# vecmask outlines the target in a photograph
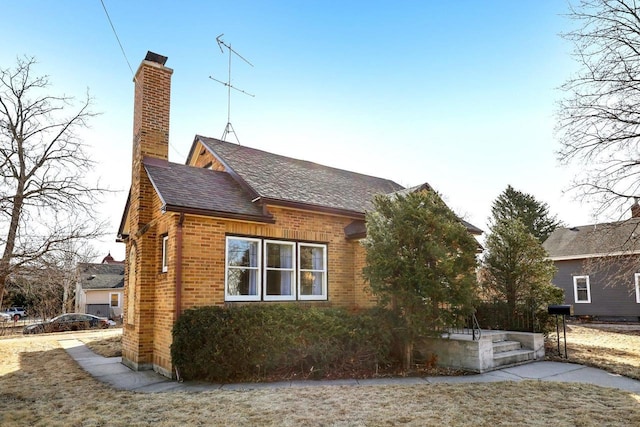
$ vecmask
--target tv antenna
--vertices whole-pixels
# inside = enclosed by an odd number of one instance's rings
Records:
[[[223,34],[221,34],[215,39],[223,55],[224,51],[223,47],[227,49],[228,53],[228,78],[226,82],[215,78],[209,75],[209,78],[226,86],[228,94],[228,113],[227,122],[221,139],[224,140],[231,132],[240,146],[240,142],[230,120],[231,102],[231,89],[252,97],[256,96],[236,87],[231,84],[231,71],[232,53],[252,67],[254,66],[245,58],[232,48],[230,44],[225,43],[222,39]]]

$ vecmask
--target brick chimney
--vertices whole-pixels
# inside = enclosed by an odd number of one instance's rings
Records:
[[[134,79],[135,86],[133,144],[134,162],[137,158],[141,159],[147,156],[168,160],[168,150],[169,134],[171,77],[173,70],[164,66],[168,58],[149,51],[140,65]]]
[[[638,198],[636,198],[633,205],[631,207],[631,218],[640,218],[640,205],[638,202]]]
[[[130,204],[132,222],[129,230],[133,234],[150,221],[152,217],[151,205],[153,189],[144,169],[143,158],[154,158],[164,160],[168,160],[171,78],[173,70],[164,66],[168,58],[149,51],[141,63],[134,78],[135,89],[134,102],[133,144],[131,197]]]
[[[157,243],[156,229],[151,224],[154,213],[153,209],[154,191],[143,164],[145,157],[167,162],[168,158],[171,77],[173,70],[164,66],[168,58],[149,51],[137,70],[135,77],[132,171],[132,177],[128,207],[128,236],[126,240],[127,252],[125,275],[125,299],[122,347],[122,362],[134,370],[152,369],[153,340],[149,338],[153,335],[154,312],[153,307],[156,273],[153,260]],[[144,321],[139,320],[141,311],[145,313]]]

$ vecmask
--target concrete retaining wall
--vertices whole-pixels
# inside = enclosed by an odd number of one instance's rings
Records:
[[[544,334],[506,331],[483,331],[480,340],[474,341],[470,335],[452,334],[447,337],[439,338],[425,338],[415,346],[416,350],[425,356],[436,354],[439,366],[468,370],[481,373],[500,368],[494,359],[494,350],[493,343],[499,341],[519,341],[523,349],[532,350],[532,360],[539,360],[544,358]]]

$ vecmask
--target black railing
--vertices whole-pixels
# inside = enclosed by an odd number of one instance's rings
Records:
[[[460,321],[446,328],[443,332],[450,334],[466,335],[470,335],[474,341],[476,340],[480,340],[482,334],[481,330],[480,325],[474,313],[464,318]]]
[[[486,300],[479,303],[476,308],[476,316],[479,324],[483,329],[502,330],[529,332],[540,332],[541,328],[540,323],[542,319],[538,319],[537,308],[535,305],[522,303],[510,304],[505,301],[493,300]]]

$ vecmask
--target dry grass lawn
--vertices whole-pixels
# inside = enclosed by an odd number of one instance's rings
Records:
[[[105,357],[120,357],[122,354],[122,335],[117,335],[105,338],[101,336],[88,335],[86,338],[81,338],[81,341],[90,349],[95,353]]]
[[[424,425],[483,426],[505,425],[616,426],[640,425],[640,396],[627,392],[587,385],[534,382],[471,384],[429,384],[398,386],[338,387],[333,386],[247,391],[212,391],[197,393],[169,393],[147,394],[114,390],[90,377],[57,344],[58,335],[11,338],[0,340],[0,425],[23,426],[172,426],[193,425],[356,426]]]
[[[615,373],[640,380],[640,325],[594,324],[586,323],[582,324],[567,324],[567,352],[569,361],[599,368]],[[554,331],[547,341],[547,354],[550,359],[557,360],[557,339]],[[563,333],[561,328],[560,333],[561,339],[560,343],[562,355],[565,353],[562,339]]]

